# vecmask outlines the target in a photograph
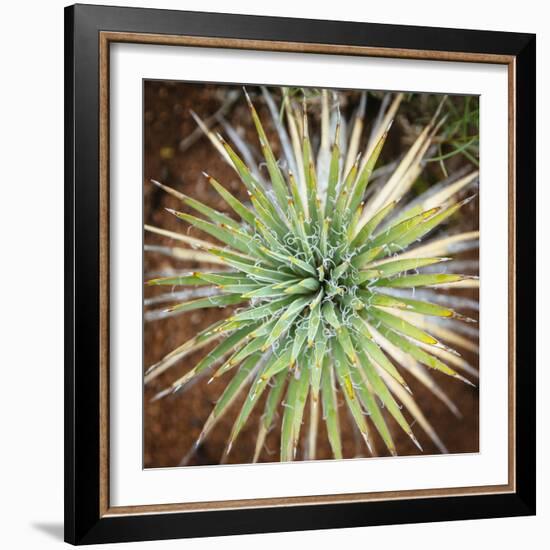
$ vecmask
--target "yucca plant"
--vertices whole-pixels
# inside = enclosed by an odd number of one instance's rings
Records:
[[[478,232],[438,233],[474,195],[463,194],[477,183],[477,172],[460,172],[414,197],[410,192],[429,156],[437,152],[439,132],[444,125],[442,103],[402,158],[377,169],[377,162],[404,94],[386,95],[368,140],[364,140],[366,92],[362,96],[350,125],[339,112],[337,93],[322,89],[315,98],[320,104],[319,136],[312,136],[306,99],[300,104],[297,91],[282,90],[280,107],[269,90],[262,88],[262,96],[271,114],[271,126],[279,138],[279,159],[249,96],[245,93],[266,169],[256,164],[253,148],[222,118],[228,141],[194,115],[200,128],[243,182],[250,201],[241,201],[210,175],[203,174],[236,215],[222,213],[157,181],[152,182],[199,215],[168,210],[185,224],[181,234],[146,225],[146,230],[186,243],[190,248],[169,248],[164,251],[180,259],[218,267],[147,280],[148,286],[193,287],[167,296],[177,302],[167,309],[146,312],[146,319],[152,320],[199,309],[236,307],[231,316],[218,321],[183,343],[145,372],[146,384],[193,352],[214,346],[198,363],[155,396],[156,400],[183,389],[206,373],[211,380],[224,377],[227,383],[184,464],[241,394],[247,394],[227,439],[227,456],[258,402],[263,406],[253,459],[257,461],[273,424],[280,425],[280,461],[294,460],[301,446],[303,458],[315,459],[320,417],[325,423],[333,458],[342,458],[341,411],[345,406],[369,450],[373,450],[373,429],[377,431],[391,455],[398,453],[387,421],[389,415],[420,449],[407,415],[430,436],[442,452],[447,451],[413,396],[406,380],[416,378],[459,415],[458,410],[429,374],[429,368],[471,385],[476,372],[454,348],[476,351],[468,324],[474,321],[454,309],[464,300],[438,288],[467,288],[479,285],[475,273],[452,273],[453,253],[477,247]],[[186,230],[191,226],[211,236],[221,244],[189,236]]]

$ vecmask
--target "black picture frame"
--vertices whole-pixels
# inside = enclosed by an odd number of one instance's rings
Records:
[[[84,544],[361,526],[535,515],[535,315],[532,305],[535,301],[535,84],[536,37],[529,34],[266,17],[85,5],[76,5],[65,8],[65,419],[65,541],[74,544]],[[100,111],[100,35],[102,31],[190,36],[381,48],[425,52],[449,52],[511,56],[515,73],[515,194],[516,290],[515,299],[517,371],[515,381],[515,491],[510,493],[309,505],[298,505],[241,509],[113,515],[100,513],[100,371],[100,229],[99,225]]]

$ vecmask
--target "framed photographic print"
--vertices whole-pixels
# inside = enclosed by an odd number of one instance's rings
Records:
[[[66,541],[81,544],[525,515],[535,514],[534,228],[535,224],[535,36],[525,34],[79,5],[66,8],[66,425]]]

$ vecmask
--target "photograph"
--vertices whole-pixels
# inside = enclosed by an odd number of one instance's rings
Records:
[[[323,460],[384,459],[479,452],[479,233],[480,99],[478,95],[435,94],[415,91],[308,88],[295,83],[277,87],[253,83],[220,83],[143,79],[143,465],[144,469]]]

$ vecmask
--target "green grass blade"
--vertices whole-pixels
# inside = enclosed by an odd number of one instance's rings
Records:
[[[370,289],[360,289],[357,291],[357,295],[361,300],[365,307],[376,306],[399,308],[403,309],[407,307],[405,303],[401,297],[394,297],[378,292],[374,292]]]
[[[349,197],[350,191],[357,177],[357,173],[359,168],[359,160],[357,159],[352,166],[344,179],[341,186],[338,190],[338,196],[336,202],[336,206],[334,210],[334,217],[333,228],[338,232],[341,228],[343,223],[346,218],[345,213]]]
[[[310,384],[311,369],[309,364],[311,360],[305,360],[300,367],[300,373],[297,391],[296,409],[294,416],[294,423],[292,431],[292,459],[295,459],[302,425],[304,411],[309,392]]]
[[[287,198],[287,187],[272,150],[268,139],[266,135],[262,124],[256,110],[245,90],[245,95],[260,142],[261,147],[266,163],[275,194],[281,208],[285,209]]]
[[[260,356],[259,354],[249,358],[241,367],[237,373],[226,387],[211,413],[204,424],[200,433],[191,450],[187,456],[191,456],[205,439],[236,399],[249,381],[254,368]]]
[[[385,444],[390,453],[394,456],[396,455],[395,445],[389,429],[385,421],[379,406],[371,392],[370,385],[361,369],[358,368],[354,369],[350,369],[353,383],[362,402],[365,408],[368,412],[370,418]]]
[[[273,362],[267,367],[262,375],[262,378],[269,379],[277,374],[282,371],[288,370],[290,366],[291,349],[288,345],[290,341],[290,338],[286,338],[281,344],[281,347],[284,347],[286,351],[278,352],[278,354],[273,354],[275,358]]]
[[[307,205],[304,204],[299,188],[298,184],[296,180],[293,172],[289,171],[288,176],[289,188],[291,192],[293,206],[297,215],[302,214],[304,218],[307,217]]]
[[[352,320],[353,326],[360,338],[355,338],[359,345],[361,345],[372,361],[387,372],[404,387],[409,391],[410,391],[405,381],[393,363],[388,358],[382,350],[374,340],[368,324],[362,317],[354,317]]]
[[[390,328],[398,332],[428,345],[438,345],[438,340],[419,328],[401,318],[387,312],[376,307],[373,307],[368,309],[368,314],[376,321],[380,321]]]
[[[409,424],[403,415],[400,408],[382,379],[366,355],[362,350],[358,350],[361,366],[367,379],[387,410],[405,432],[420,449],[421,448]]]
[[[253,205],[258,218],[267,226],[273,229],[279,236],[281,239],[288,231],[288,229],[284,222],[280,219],[279,215],[273,207],[269,208],[263,205],[262,203],[255,194],[251,194],[250,199]]]
[[[340,175],[340,165],[341,157],[339,145],[340,135],[340,123],[338,122],[336,126],[332,148],[331,159],[330,163],[325,209],[325,217],[330,215],[335,204],[335,194]]]
[[[308,323],[302,323],[296,330],[291,352],[291,357],[290,364],[291,368],[295,365],[296,361],[299,356],[301,351],[308,336],[308,328],[311,321],[311,317]]]
[[[308,294],[314,292],[318,290],[320,285],[318,279],[314,278],[306,278],[295,284],[285,289],[283,293],[290,294]]]
[[[309,139],[307,115],[304,102],[303,117],[303,129],[304,133],[302,143],[302,149],[303,165],[305,177],[307,201],[309,218],[313,225],[319,224],[319,207],[317,195],[317,191],[316,178],[311,148],[311,144]]]
[[[272,427],[275,414],[280,403],[287,377],[287,373],[282,371],[274,377],[274,381],[267,398],[264,408],[264,412],[261,418],[254,453],[253,461],[255,464],[258,460],[264,445],[266,437]]]
[[[405,235],[411,232],[411,230],[434,216],[441,208],[436,207],[391,226],[382,232],[376,235],[368,244],[369,248],[376,247],[382,245],[390,245],[398,242]]]
[[[369,247],[366,251],[359,254],[353,257],[351,261],[351,265],[357,269],[359,269],[366,265],[380,255],[384,250],[384,246],[382,245],[372,248]]]
[[[201,202],[160,183],[155,180],[151,180],[154,184],[170,194],[176,197],[185,204],[209,218],[216,223],[222,224],[223,223],[238,228],[240,225],[228,216],[213,209]]]
[[[410,311],[424,315],[442,317],[447,317],[456,318],[467,321],[473,321],[466,317],[465,317],[451,309],[435,304],[429,302],[421,301],[409,298],[399,297],[397,300],[401,303],[400,304],[385,306],[388,307],[395,307],[401,309],[406,309]],[[375,294],[379,297],[386,296],[381,293]],[[379,303],[375,305],[385,305],[387,304]]]
[[[321,308],[320,301],[316,301],[318,302],[310,310],[309,321],[308,325],[307,332],[308,347],[312,347],[314,343],[320,325],[322,321]]]
[[[263,372],[261,369],[251,386],[243,404],[241,408],[238,416],[232,428],[225,452],[226,456],[230,451],[235,440],[246,423],[250,415],[265,389],[268,383],[269,379],[262,376]],[[264,370],[269,366],[270,362],[275,360],[274,356],[270,356],[263,368]]]
[[[254,227],[255,219],[256,219],[254,214],[216,180],[207,174],[204,174],[208,181],[226,202],[239,216],[239,217],[251,227]]]
[[[218,296],[212,296],[189,301],[172,306],[165,311],[170,312],[177,312],[181,313],[199,309],[217,307],[222,308],[230,305],[234,305],[245,301],[247,300],[238,295],[222,295]]]
[[[211,380],[215,380],[236,367],[249,356],[260,351],[267,337],[265,335],[254,338],[251,338],[246,344],[231,355],[213,375]]]
[[[213,410],[204,425],[199,436],[198,441],[202,441],[207,434],[213,427],[217,420],[223,415],[236,399],[247,383],[261,356],[260,352],[252,355],[245,360],[231,380],[227,385],[222,394],[218,399]]]
[[[330,357],[326,356],[323,364],[322,381],[322,394],[323,414],[330,446],[335,459],[342,459],[342,449],[340,425],[338,413],[338,407],[336,393],[336,389],[334,377],[334,370],[331,364]]]
[[[249,254],[252,247],[253,239],[248,235],[245,239],[234,230],[230,231],[228,226],[221,227],[205,221],[190,215],[172,210],[169,210],[172,214],[214,237],[225,244],[228,245],[245,254]]]
[[[390,125],[378,141],[361,170],[357,178],[352,192],[349,197],[348,208],[353,213],[359,206],[362,200],[371,175],[377,162],[387,137],[391,124]]]
[[[369,430],[362,410],[353,386],[353,382],[346,355],[338,342],[334,342],[334,366],[337,379],[344,395],[347,406],[370,452],[372,453],[372,446],[370,441]]]
[[[194,369],[197,374],[200,373],[209,368],[224,357],[228,353],[247,339],[252,332],[260,326],[260,322],[254,322],[239,329],[228,336],[200,361],[199,362]]]
[[[286,295],[284,289],[278,288],[279,283],[274,283],[276,284],[256,286],[250,291],[243,293],[243,297],[248,299],[257,298],[273,298],[282,297]]]
[[[313,400],[317,401],[318,399],[321,383],[322,369],[324,360],[328,346],[328,340],[326,335],[321,331],[319,331],[313,349],[313,360],[311,363],[311,392]]]
[[[377,329],[383,336],[393,344],[405,352],[413,357],[418,361],[428,367],[443,373],[449,376],[459,379],[468,384],[474,386],[471,382],[459,374],[454,370],[435,357],[430,354],[404,337],[399,335],[394,331],[381,326]]]
[[[451,258],[445,257],[437,257],[433,258],[413,258],[386,262],[384,263],[378,264],[371,268],[367,266],[365,270],[360,273],[359,278],[359,284],[367,280],[382,277],[386,277],[427,266],[451,260]]]
[[[210,282],[200,278],[197,273],[193,272],[186,275],[179,276],[173,277],[165,277],[148,280],[145,284],[148,286],[188,286],[193,285],[197,286],[206,285],[210,284]]]
[[[185,342],[168,353],[159,361],[147,368],[144,374],[144,383],[147,384],[188,355],[197,351],[216,340],[220,336],[214,333],[215,329],[222,325],[222,320],[212,324]],[[174,388],[179,384],[172,384],[171,387]]]
[[[249,263],[244,259],[234,255],[225,250],[212,249],[212,253],[221,258],[230,266],[249,275],[258,280],[275,283],[287,281],[296,276],[282,271],[274,270],[253,263]]]
[[[306,297],[297,298],[290,304],[278,320],[264,345],[265,349],[271,345],[283,334],[292,327],[295,320],[305,307],[311,302],[312,298],[309,296],[304,296]]]
[[[289,381],[283,405],[283,414],[281,426],[280,460],[282,462],[290,461],[293,457],[293,451],[292,447],[294,423],[294,419],[297,409],[299,381],[295,376],[292,376]]]
[[[243,273],[231,272],[193,272],[193,275],[202,281],[220,286],[226,285],[243,284],[249,284],[254,282]]]
[[[317,276],[317,272],[313,266],[305,262],[294,256],[290,255],[285,255],[269,249],[265,247],[261,247],[261,250],[267,255],[273,258],[279,262],[283,262],[283,265],[289,265],[296,270],[298,270],[306,274]]]
[[[469,275],[453,274],[419,274],[417,275],[409,275],[393,278],[381,278],[372,283],[375,286],[395,288],[413,288],[427,286],[435,286],[470,279],[477,279],[477,277]]]
[[[244,321],[261,319],[281,311],[297,298],[290,296],[266,303],[266,304],[245,310],[234,315],[229,319],[232,321]]]
[[[475,198],[475,195],[474,195],[440,212],[416,227],[412,228],[404,235],[393,243],[396,250],[401,250],[408,246],[412,243],[423,237],[433,229],[438,226],[444,221]]]
[[[392,201],[375,214],[359,231],[351,241],[351,245],[353,248],[357,248],[363,245],[373,233],[379,225],[394,208],[397,204],[397,201]]]
[[[280,223],[284,226],[286,225],[279,215],[276,209],[271,203],[268,197],[266,189],[254,178],[246,165],[224,139],[218,134],[218,138],[221,142],[230,159],[241,179],[247,188],[250,194],[254,196],[262,206],[264,208]]]
[[[250,281],[249,284],[236,284],[220,285],[219,288],[222,292],[232,294],[239,294],[248,299],[250,294],[261,288],[261,283]]]

